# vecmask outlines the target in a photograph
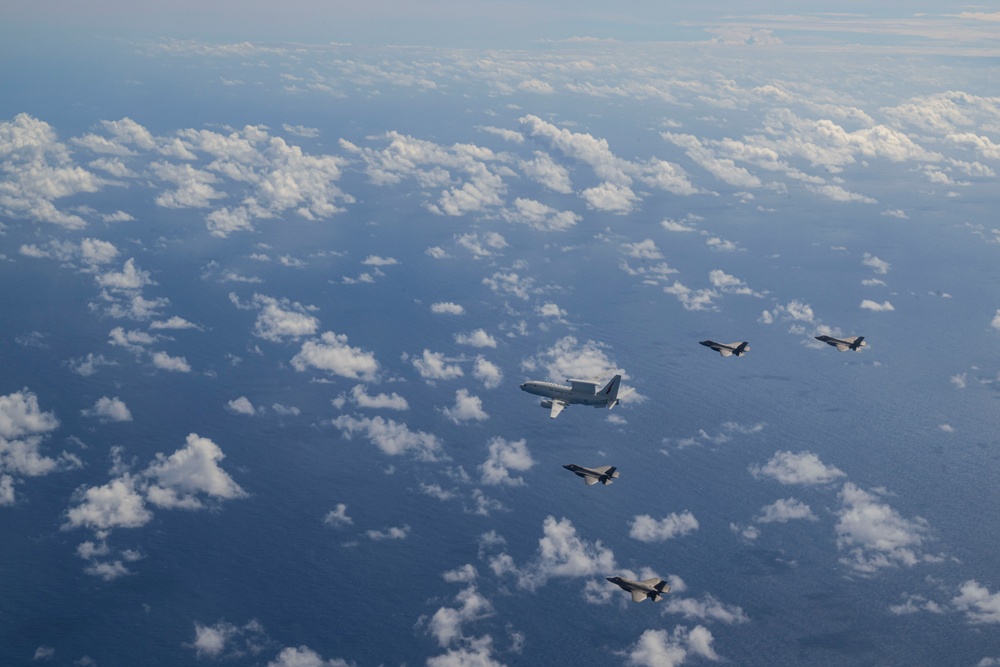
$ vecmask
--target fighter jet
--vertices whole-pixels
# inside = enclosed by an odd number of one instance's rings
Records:
[[[863,336],[859,336],[854,338],[840,338],[827,335],[815,336],[816,339],[835,347],[840,351],[845,351],[849,349],[858,353],[861,348],[867,346]]]
[[[720,343],[710,340],[700,341],[701,345],[708,347],[720,353],[721,356],[726,357],[734,355],[740,357],[750,350],[746,341],[727,344]]]
[[[619,473],[615,467],[611,466],[606,466],[598,468],[589,468],[573,464],[569,464],[562,466],[566,469],[583,478],[587,485],[593,485],[599,482],[605,485],[611,484],[613,480],[619,478]]]
[[[657,578],[653,578],[638,582],[617,576],[607,578],[608,581],[631,593],[634,602],[641,602],[647,599],[651,599],[655,602],[659,602],[670,590],[670,586],[664,580]]]
[[[556,383],[541,381],[529,381],[520,385],[521,389],[529,393],[545,397],[540,403],[541,407],[550,410],[550,418],[555,419],[566,406],[575,404],[588,405],[598,408],[612,408],[619,403],[620,398],[630,393],[632,389],[620,390],[621,374],[616,374],[609,383],[598,391],[599,382],[595,380],[575,379],[567,379],[571,386],[560,385]]]

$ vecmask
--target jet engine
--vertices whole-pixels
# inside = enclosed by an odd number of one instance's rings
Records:
[[[540,406],[545,409],[551,409],[553,402],[552,400],[547,399],[540,401]]]

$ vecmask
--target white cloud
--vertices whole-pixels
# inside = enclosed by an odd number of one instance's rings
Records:
[[[545,585],[550,578],[578,578],[604,574],[618,570],[613,553],[599,541],[589,542],[579,537],[571,521],[565,518],[558,520],[549,515],[543,522],[543,537],[539,539],[539,546],[535,555],[525,566],[518,568],[511,557],[504,553],[490,559],[490,565],[497,577],[509,574],[516,576],[518,587],[532,591]]]
[[[343,503],[338,503],[333,510],[330,510],[325,516],[323,520],[324,525],[332,527],[348,526],[353,524],[353,519],[346,514],[347,505]]]
[[[630,525],[630,537],[645,542],[661,542],[691,533],[699,528],[699,523],[690,511],[685,510],[682,514],[672,513],[659,521],[648,515],[636,515]]]
[[[306,646],[302,645],[298,647],[287,647],[282,650],[275,659],[269,662],[267,667],[351,667],[350,663],[340,659],[324,660],[320,654]]]
[[[573,336],[567,336],[558,340],[553,346],[522,362],[522,366],[527,370],[533,370],[538,366],[544,367],[547,372],[547,379],[554,382],[561,382],[567,378],[580,378],[603,377],[618,367],[605,353],[603,344],[590,340],[582,344]]]
[[[44,412],[40,409],[37,396],[26,388],[19,391],[0,397],[0,438],[13,439],[46,433],[56,429],[59,425],[59,421],[52,412]]]
[[[100,397],[92,408],[81,411],[83,415],[96,418],[103,422],[117,422],[132,421],[132,416],[125,403],[117,397],[112,398],[104,397]]]
[[[974,624],[1000,624],[1000,593],[990,593],[988,589],[980,584],[975,580],[968,580],[962,584],[959,595],[952,599],[952,603],[959,611],[964,611],[969,621]]]
[[[891,267],[889,263],[871,254],[866,252],[863,257],[862,264],[872,268],[875,273],[883,275],[887,273]]]
[[[523,472],[528,470],[536,464],[527,447],[525,439],[514,441],[508,441],[498,436],[491,439],[488,446],[488,455],[486,460],[479,466],[482,483],[489,485],[503,485],[516,486],[525,485],[522,477],[511,477],[510,470]]]
[[[409,525],[405,525],[400,527],[393,526],[383,530],[369,530],[365,531],[365,535],[370,539],[374,541],[397,540],[401,540],[405,539],[409,536],[411,529]]]
[[[503,295],[509,295],[526,300],[530,299],[530,294],[534,292],[534,280],[527,276],[522,276],[514,271],[497,271],[489,277],[482,279],[482,284],[489,286],[493,291]]]
[[[153,330],[174,330],[199,329],[199,326],[179,316],[173,316],[166,320],[154,321],[150,323],[149,328]]]
[[[516,198],[513,208],[505,208],[502,213],[507,222],[524,224],[538,231],[549,232],[567,231],[582,220],[581,216],[572,211],[560,211],[535,200],[523,198]]]
[[[639,667],[677,667],[687,662],[689,657],[699,657],[711,660],[719,660],[718,656],[712,647],[713,637],[710,631],[699,624],[691,630],[677,625],[671,633],[664,629],[656,630],[651,629],[644,631],[637,642],[630,648],[627,664]]]
[[[860,308],[877,312],[890,312],[895,310],[894,306],[889,301],[885,301],[881,303],[876,302],[872,300],[866,299],[860,303]]]
[[[483,410],[481,398],[471,395],[466,389],[459,389],[455,395],[455,406],[442,409],[443,414],[456,424],[461,422],[470,420],[481,421],[488,419],[489,415]]]
[[[700,599],[677,597],[673,595],[666,598],[667,603],[664,608],[664,613],[682,614],[688,620],[695,619],[705,621],[714,621],[732,625],[747,623],[751,620],[740,606],[734,605],[727,605],[710,594],[707,594]],[[671,593],[679,592],[672,589]]]
[[[313,368],[346,378],[372,381],[380,367],[373,354],[347,344],[348,336],[327,331],[323,333],[319,340],[313,339],[304,342],[299,353],[291,361],[292,365],[298,372]]]
[[[573,190],[568,170],[554,161],[551,156],[543,152],[535,151],[534,159],[520,162],[520,167],[524,174],[542,185],[556,192],[563,194],[570,194]]]
[[[152,359],[153,365],[157,368],[174,372],[189,373],[192,369],[185,357],[173,357],[162,351],[157,351],[152,354]]]
[[[638,259],[649,260],[662,259],[663,256],[656,244],[652,239],[647,239],[636,243],[624,243],[621,247],[623,254],[630,257]]]
[[[483,383],[485,387],[489,389],[496,388],[501,383],[503,376],[502,372],[499,367],[489,361],[484,356],[480,355],[476,357],[473,368],[473,377]]]
[[[440,607],[427,622],[428,632],[433,635],[442,648],[446,648],[454,644],[469,639],[463,635],[463,625],[490,616],[494,613],[492,604],[480,594],[474,585],[469,585],[456,596],[459,607]],[[467,577],[467,572],[462,574]]]
[[[495,339],[483,329],[477,329],[467,334],[459,333],[454,336],[456,343],[480,348],[488,347],[493,348],[497,348],[497,343]]]
[[[827,484],[846,474],[836,467],[824,465],[816,454],[804,451],[798,453],[778,450],[772,457],[765,466],[751,465],[749,469],[752,475],[757,478],[768,477],[776,480],[782,484],[818,485]]]
[[[210,439],[192,433],[187,436],[185,448],[177,450],[169,456],[157,454],[154,461],[142,473],[149,484],[145,491],[147,499],[154,505],[164,508],[200,509],[205,505],[198,495],[205,495],[215,499],[225,500],[246,497],[246,492],[217,464],[225,457],[221,449]]]
[[[226,406],[227,410],[235,414],[242,415],[252,416],[256,414],[257,410],[246,396],[241,396],[236,399],[228,401]]]
[[[872,574],[880,568],[902,565],[912,566],[920,562],[936,562],[941,558],[922,554],[921,548],[928,539],[929,528],[926,521],[919,517],[912,520],[903,517],[893,508],[880,500],[879,496],[865,491],[848,481],[838,495],[842,503],[836,527],[837,547],[848,554],[839,561],[861,574]]]
[[[125,263],[121,272],[108,272],[96,276],[96,282],[100,287],[116,291],[140,290],[145,286],[153,284],[148,271],[141,270],[136,266],[134,258],[130,258]]]
[[[258,654],[269,641],[262,625],[257,620],[252,620],[241,627],[220,619],[216,624],[208,626],[195,622],[195,638],[193,643],[184,645],[195,650],[197,658],[209,658],[215,660],[221,660],[237,658],[248,654]]]
[[[444,314],[459,315],[464,314],[464,309],[461,305],[451,302],[441,302],[432,304],[431,311],[436,314]]]
[[[462,377],[464,373],[459,365],[455,364],[449,364],[443,353],[434,353],[427,349],[423,350],[422,357],[413,359],[413,364],[420,374],[425,380],[444,380]]]
[[[1000,330],[1000,309],[998,309],[991,322],[991,326],[993,329]]]
[[[252,300],[253,305],[260,311],[255,322],[254,329],[254,335],[270,341],[279,342],[287,338],[296,339],[314,335],[318,328],[319,324],[318,320],[308,312],[313,309],[296,302],[292,302],[287,299],[278,299],[255,293]]]
[[[797,520],[806,519],[812,521],[818,521],[818,517],[814,514],[809,506],[794,498],[788,498],[786,499],[780,499],[773,503],[762,508],[761,513],[754,519],[759,523],[772,523],[774,522],[785,523],[791,520]]]
[[[424,460],[436,460],[442,447],[437,437],[432,434],[420,431],[411,431],[406,424],[384,419],[380,417],[360,419],[342,414],[331,422],[340,430],[343,437],[350,439],[357,433],[361,434],[386,454],[394,456],[412,452],[417,458]]]
[[[25,113],[20,113],[11,121],[0,122],[0,153],[3,157],[5,175],[0,202],[0,213],[9,218],[22,218],[51,223],[71,229],[85,228],[86,223],[80,216],[63,212],[55,206],[55,200],[83,193],[97,192],[107,182],[94,174],[72,163],[68,148],[59,141],[51,126]]]
[[[580,195],[590,208],[622,215],[630,213],[638,202],[639,198],[629,186],[605,182],[597,186],[583,190]]]
[[[351,391],[351,399],[359,408],[382,409],[389,409],[403,411],[409,409],[409,405],[405,398],[394,392],[390,394],[380,393],[374,396],[367,394],[365,385],[355,385]]]

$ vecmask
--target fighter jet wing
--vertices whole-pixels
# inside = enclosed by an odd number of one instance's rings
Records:
[[[718,350],[721,356],[726,357],[731,356],[734,352],[728,348],[718,348]]]
[[[644,601],[647,597],[647,593],[641,590],[637,589],[633,589],[631,592],[632,598],[634,602],[640,602]]]
[[[565,408],[567,404],[563,402],[556,399],[553,399],[551,403],[550,414],[550,418],[555,419],[561,412]]]
[[[588,477],[584,477],[585,483],[588,485],[592,485],[596,484],[600,481],[597,477],[593,477],[587,476]]]
[[[849,345],[844,343],[838,342],[839,343],[835,343],[835,347],[840,351],[846,351],[849,349]]]

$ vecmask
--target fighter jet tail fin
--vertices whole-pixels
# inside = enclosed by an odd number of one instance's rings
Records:
[[[744,354],[749,350],[748,343],[749,342],[745,341],[740,343],[734,351],[735,356],[740,356]]]

